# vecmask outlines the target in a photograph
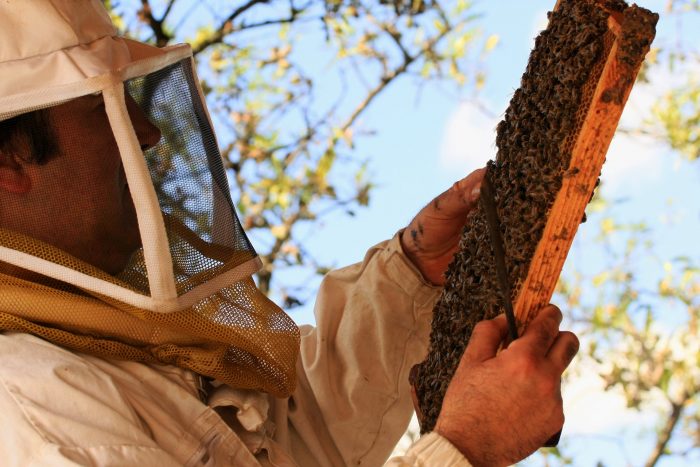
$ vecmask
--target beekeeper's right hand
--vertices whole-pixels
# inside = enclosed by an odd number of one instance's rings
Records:
[[[480,323],[475,327],[469,343],[446,393],[435,431],[452,442],[475,467],[488,466],[492,467],[510,465],[532,454],[562,427],[564,420],[561,392],[561,376],[578,351],[579,343],[574,333],[558,330],[563,316],[557,307],[550,305],[540,311],[521,336],[499,353],[499,348],[507,336],[507,324],[504,315]]]

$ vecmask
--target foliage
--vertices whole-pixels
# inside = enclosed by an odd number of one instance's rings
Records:
[[[664,456],[687,456],[700,448],[698,426],[700,406],[697,396],[700,389],[700,341],[698,337],[698,322],[700,318],[700,269],[692,257],[680,257],[667,261],[656,256],[651,230],[643,224],[619,224],[607,216],[613,208],[608,206],[599,214],[601,235],[597,240],[609,258],[609,263],[604,269],[590,276],[575,274],[561,280],[558,292],[574,314],[573,318],[584,345],[581,359],[595,365],[604,381],[606,390],[615,390],[622,393],[629,409],[657,414],[658,428],[655,443],[650,447],[645,465],[653,466]],[[656,288],[648,289],[640,285],[649,281],[642,279],[643,275],[656,277]],[[593,300],[583,298],[594,295]]]
[[[675,150],[690,160],[694,160],[700,157],[700,88],[697,76],[691,76],[683,86],[670,91],[653,106],[652,113],[652,119],[646,123],[649,128],[655,126],[663,139]]]
[[[696,0],[670,0],[667,5],[666,17],[676,21],[676,37],[672,43],[654,47],[647,58],[647,64],[642,74],[642,79],[648,80],[649,68],[655,68],[657,72],[664,70],[666,79],[674,81],[675,85],[652,105],[650,114],[638,131],[653,136],[667,144],[685,158],[692,161],[700,157],[700,68],[700,51],[696,44],[687,41],[683,36],[683,19],[689,19],[700,11],[700,3]]]
[[[328,265],[318,264],[304,246],[303,227],[308,231],[331,211],[344,210],[349,214],[368,204],[373,185],[368,173],[368,158],[355,152],[357,138],[370,136],[372,129],[364,127],[360,118],[392,83],[403,77],[413,77],[417,87],[431,81],[447,81],[461,86],[484,82],[477,63],[483,51],[494,47],[497,38],[486,39],[481,50],[475,50],[479,35],[471,5],[467,0],[324,0],[250,0],[235,3],[221,0],[104,0],[122,33],[162,46],[183,41],[191,43],[227,169],[235,186],[233,195],[245,229],[253,238],[265,265],[257,280],[266,294],[278,290],[288,307],[304,302],[303,289],[291,293],[291,284],[273,283],[273,272],[286,267],[305,266],[323,274]]]

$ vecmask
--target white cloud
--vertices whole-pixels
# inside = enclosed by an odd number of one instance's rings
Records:
[[[642,410],[628,408],[625,396],[620,386],[605,390],[605,382],[600,375],[601,366],[585,356],[578,356],[571,365],[575,372],[569,375],[568,381],[563,387],[564,412],[566,419],[564,431],[566,436],[587,435],[601,435],[616,436],[623,431],[653,428],[658,421],[659,414],[668,411],[668,401],[659,389],[652,389],[645,392]],[[588,347],[589,338],[583,337],[580,348]],[[695,355],[691,349],[690,354]]]
[[[602,170],[601,179],[605,187],[606,193],[618,194],[622,192],[629,193],[630,190],[641,189],[660,178],[662,173],[662,166],[666,157],[662,147],[650,139],[618,133],[613,139],[607,154],[607,158]]]
[[[604,391],[604,382],[593,368],[579,367],[580,374],[568,382],[563,391],[564,409],[566,420],[564,430],[566,436],[583,435],[599,435],[604,433],[608,434],[630,426],[641,426],[647,424],[649,416],[627,408],[624,396],[617,390]]]
[[[440,153],[440,166],[447,170],[457,170],[464,174],[484,165],[490,159],[495,158],[495,129],[499,119],[487,116],[484,111],[472,102],[462,102],[448,119],[444,130]]]

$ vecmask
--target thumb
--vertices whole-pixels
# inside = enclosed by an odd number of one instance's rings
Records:
[[[462,361],[467,360],[470,362],[481,362],[495,357],[500,347],[507,335],[508,328],[505,316],[502,314],[493,319],[481,321],[475,326],[469,343],[465,351]]]
[[[474,171],[464,178],[454,183],[452,187],[443,193],[433,201],[430,214],[437,218],[442,218],[449,219],[460,218],[469,213],[474,207],[478,201],[481,183],[487,168],[482,168]]]

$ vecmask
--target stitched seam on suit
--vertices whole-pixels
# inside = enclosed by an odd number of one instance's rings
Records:
[[[27,422],[30,424],[36,433],[46,443],[52,444],[47,438],[42,430],[35,424],[33,419],[27,412],[24,405],[20,402],[12,391],[8,387],[4,378],[0,378],[0,382],[7,393],[22,413]]]

